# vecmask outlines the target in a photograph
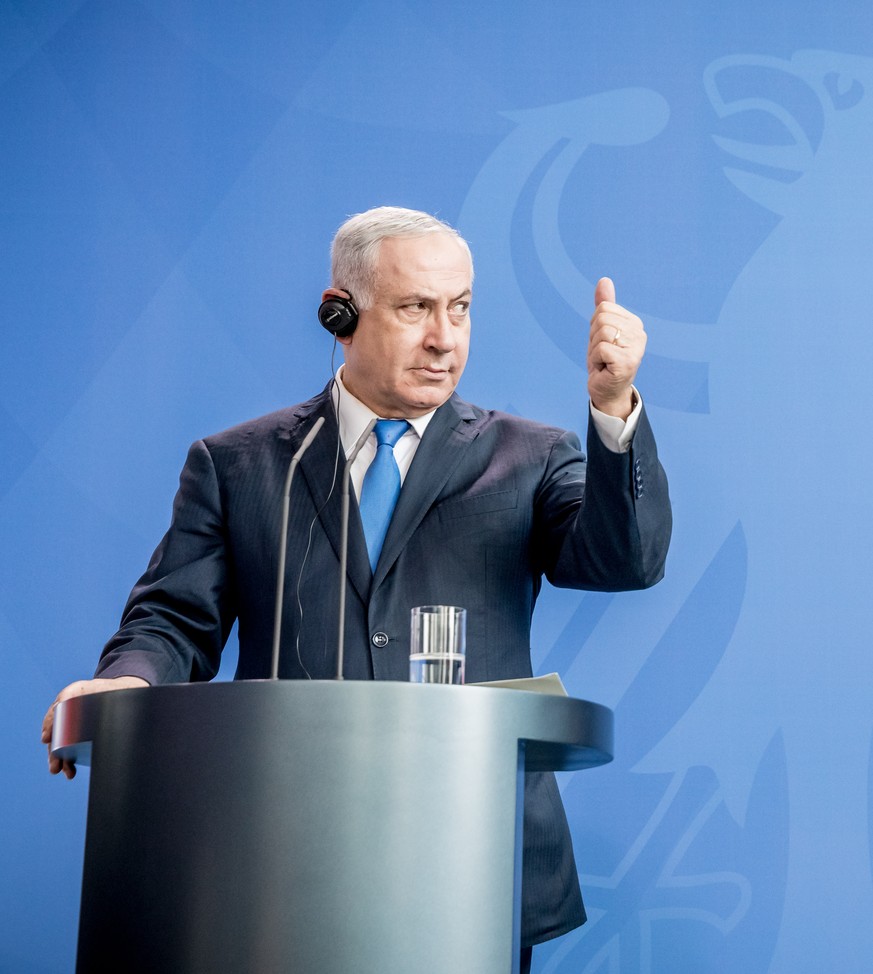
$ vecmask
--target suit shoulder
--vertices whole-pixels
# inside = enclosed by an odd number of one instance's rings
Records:
[[[462,417],[474,421],[482,433],[488,433],[502,437],[523,439],[528,438],[542,442],[554,442],[563,437],[577,437],[576,433],[562,428],[503,411],[483,408],[457,398],[456,405]]]
[[[281,439],[288,439],[292,431],[314,414],[324,402],[324,393],[303,403],[287,407],[244,421],[217,433],[204,437],[203,441],[210,452],[245,447],[268,440]]]

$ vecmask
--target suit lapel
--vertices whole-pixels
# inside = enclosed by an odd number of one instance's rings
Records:
[[[466,450],[478,435],[478,427],[472,422],[477,416],[469,405],[454,395],[438,409],[426,430],[403,484],[373,579],[373,588],[379,585],[464,456]]]

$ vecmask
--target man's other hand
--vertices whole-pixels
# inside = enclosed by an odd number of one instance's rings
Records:
[[[592,404],[602,412],[627,420],[633,408],[632,386],[644,353],[647,340],[642,321],[615,301],[615,288],[611,278],[604,277],[597,282],[594,299],[596,309],[591,319],[587,354],[588,390]]]
[[[75,764],[71,761],[60,759],[52,756],[51,751],[52,732],[55,709],[60,702],[81,695],[129,688],[149,686],[148,682],[140,678],[131,676],[124,676],[110,679],[97,679],[77,681],[67,686],[60,692],[47,711],[42,724],[42,742],[48,746],[49,756],[49,770],[52,775],[62,771],[68,779],[72,779],[76,772]]]

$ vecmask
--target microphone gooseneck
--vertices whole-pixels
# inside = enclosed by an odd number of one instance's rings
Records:
[[[291,460],[287,472],[283,489],[283,501],[275,604],[271,672],[270,680],[278,680],[278,673],[284,593],[284,583],[287,549],[287,535],[289,519],[291,485],[297,467],[303,455],[309,447],[325,422],[324,417],[319,417],[314,423]]]
[[[349,513],[349,496],[351,467],[376,425],[377,419],[373,418],[357,441],[348,457],[343,471],[342,490],[340,558],[340,579],[338,619],[337,666],[336,680],[343,680],[343,674],[347,581],[348,535]]]

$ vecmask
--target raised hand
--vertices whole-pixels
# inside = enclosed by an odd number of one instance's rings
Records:
[[[590,322],[589,340],[587,353],[588,391],[592,404],[604,413],[627,419],[634,407],[632,386],[644,354],[647,338],[642,321],[616,302],[615,289],[612,279],[604,277],[597,282],[594,298],[595,310]]]

